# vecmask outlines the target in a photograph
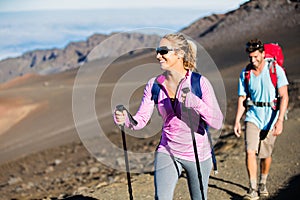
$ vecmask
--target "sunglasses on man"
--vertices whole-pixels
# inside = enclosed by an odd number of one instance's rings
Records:
[[[169,51],[174,51],[174,49],[169,49],[168,47],[164,46],[156,48],[156,54],[158,54],[163,55],[168,54]]]
[[[262,43],[256,43],[258,42],[253,43],[249,42],[246,44],[246,48],[253,48],[258,49],[264,46],[263,45]]]

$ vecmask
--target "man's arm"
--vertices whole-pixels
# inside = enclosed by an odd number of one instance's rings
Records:
[[[281,134],[283,130],[283,126],[284,116],[286,112],[288,105],[289,98],[288,93],[288,86],[286,85],[279,88],[278,87],[278,91],[280,98],[280,102],[279,115],[277,120],[274,126],[274,130],[273,135],[276,136],[277,136]]]
[[[241,135],[241,126],[240,121],[245,111],[244,102],[246,100],[246,96],[239,96],[238,99],[237,111],[235,121],[234,128],[234,132],[237,137],[240,137]]]

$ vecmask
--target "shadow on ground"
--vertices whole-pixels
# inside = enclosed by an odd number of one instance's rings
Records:
[[[243,195],[242,197],[241,195],[229,190],[218,186],[214,184],[209,184],[209,187],[217,189],[225,192],[229,195],[231,196],[230,200],[241,200],[243,199]],[[242,189],[247,190],[247,187],[244,186],[240,184],[230,181],[220,178],[212,177],[211,175],[210,179],[216,180],[219,181],[233,185],[238,186],[236,187],[244,188]]]
[[[81,195],[76,195],[74,196],[69,197],[63,199],[65,200],[99,200],[97,199],[92,197],[88,197]]]
[[[300,195],[300,189],[299,191],[300,181],[300,174],[297,175],[291,178],[290,179],[286,187],[279,189],[277,193],[269,198],[269,199],[276,200],[280,200],[287,199],[291,200],[296,199],[294,200],[299,199]]]

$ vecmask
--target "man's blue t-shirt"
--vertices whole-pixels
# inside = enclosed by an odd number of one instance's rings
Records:
[[[261,73],[256,77],[252,72],[250,73],[249,88],[249,93],[252,101],[257,102],[271,102],[275,99],[276,95],[276,91],[274,86],[272,83],[269,70],[269,63],[266,59],[265,65]],[[275,111],[270,107],[264,107],[250,106],[246,114],[245,122],[246,121],[252,122],[257,125],[259,129],[263,130],[272,129],[277,119],[279,112]],[[277,81],[278,88],[283,86],[288,85],[288,81],[284,71],[280,66],[276,65]],[[238,89],[238,96],[247,96],[245,85],[245,72],[246,68],[244,68],[240,75]],[[273,65],[271,61],[270,66]]]

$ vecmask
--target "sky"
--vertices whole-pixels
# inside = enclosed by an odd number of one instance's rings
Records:
[[[0,11],[22,11],[43,10],[66,9],[92,9],[115,8],[120,8],[124,9],[135,8],[163,7],[167,9],[171,7],[182,8],[182,7],[189,8],[193,8],[197,7],[203,9],[215,9],[216,11],[236,9],[240,4],[245,2],[248,0],[213,0],[209,1],[205,0],[155,0],[148,1],[136,0],[72,0],[1,0],[0,5]]]
[[[11,57],[16,57],[21,55],[26,52],[39,49],[64,48],[69,42],[73,42],[85,40],[90,36],[96,33],[107,34],[114,32],[130,31],[138,28],[157,27],[178,31],[194,22],[202,17],[210,15],[214,13],[225,13],[235,9],[249,0],[215,0],[211,1],[203,0],[153,0],[149,1],[135,0],[33,0],[0,0],[0,60]]]

